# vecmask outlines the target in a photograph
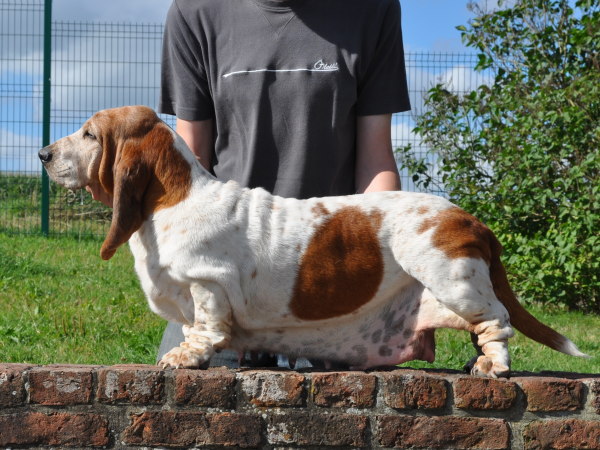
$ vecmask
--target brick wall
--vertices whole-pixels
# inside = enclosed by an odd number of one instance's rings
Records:
[[[0,447],[36,447],[40,446],[129,448],[142,447],[219,447],[235,446],[249,448],[337,447],[408,448],[600,448],[600,377],[565,374],[518,374],[509,380],[494,380],[475,378],[455,372],[397,370],[384,372],[299,372],[279,370],[253,370],[163,371],[154,366],[37,366],[6,364],[0,366]]]

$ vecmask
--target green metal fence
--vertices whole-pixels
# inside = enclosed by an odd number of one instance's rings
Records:
[[[111,213],[83,191],[72,193],[50,182],[47,194],[47,203],[42,202],[44,182],[37,152],[45,142],[50,142],[74,131],[97,110],[129,104],[143,104],[156,108],[160,78],[160,52],[162,41],[162,25],[51,21],[50,8],[44,8],[44,0],[0,0],[0,231],[12,233],[39,233],[45,230],[49,235],[70,234],[81,237],[104,235]],[[465,91],[486,81],[486,75],[472,72],[477,58],[469,54],[408,53],[406,57],[409,86],[413,108],[412,112],[395,115],[393,121],[393,143],[396,147],[410,143],[417,152],[424,151],[418,137],[412,133],[415,116],[422,111],[424,93],[436,82],[446,82],[455,91]],[[409,174],[402,174],[403,188],[414,190]],[[172,125],[173,117],[162,117]]]

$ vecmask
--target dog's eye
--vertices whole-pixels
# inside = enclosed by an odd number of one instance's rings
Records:
[[[96,139],[96,136],[91,133],[88,131],[87,130],[84,134],[84,137],[87,138],[92,139]]]

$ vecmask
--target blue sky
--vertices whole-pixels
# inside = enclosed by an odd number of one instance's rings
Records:
[[[405,51],[427,51],[456,52],[465,51],[465,47],[461,44],[460,33],[454,28],[459,25],[465,25],[472,15],[467,8],[467,1],[455,0],[402,0],[401,4],[402,10],[402,21],[405,47]]]

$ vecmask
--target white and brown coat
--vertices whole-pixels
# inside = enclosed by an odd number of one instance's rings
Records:
[[[39,151],[52,180],[71,189],[97,184],[114,199],[112,224],[100,251],[103,259],[110,259],[120,245],[128,241],[135,259],[135,267],[152,310],[161,316],[184,324],[185,342],[165,355],[160,364],[175,367],[198,367],[220,349],[258,350],[345,362],[357,368],[391,365],[415,359],[434,361],[434,329],[444,327],[466,330],[474,334],[479,355],[472,361],[472,373],[492,377],[508,375],[510,363],[506,341],[514,334],[510,323],[530,337],[566,354],[584,356],[571,341],[542,324],[522,308],[510,288],[500,259],[501,247],[492,232],[475,218],[439,196],[405,192],[390,192],[300,200],[276,197],[261,189],[246,189],[233,182],[221,183],[204,170],[183,142],[150,108],[126,107],[97,112],[80,130]]]

